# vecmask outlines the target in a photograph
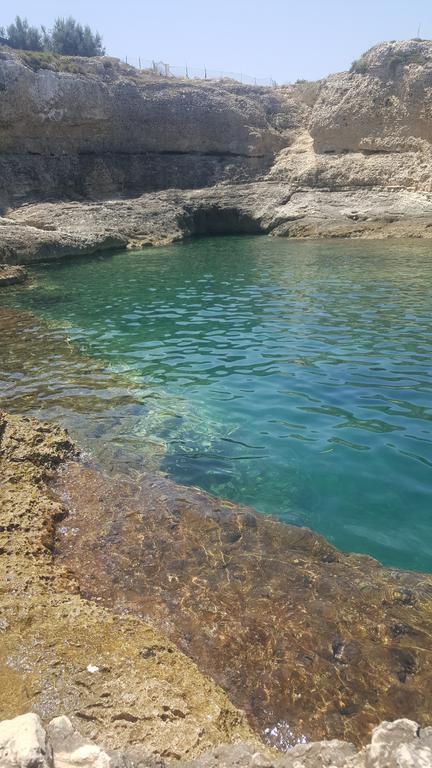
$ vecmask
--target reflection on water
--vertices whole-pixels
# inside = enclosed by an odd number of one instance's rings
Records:
[[[431,377],[432,343],[432,264],[427,243],[293,242],[254,237],[207,238],[172,247],[38,267],[33,284],[4,292],[0,301],[30,311],[50,325],[28,324],[2,345],[3,395],[7,406],[74,423],[91,449],[126,456],[124,464],[140,465],[144,452],[174,479],[278,515],[283,520],[307,525],[323,533],[341,548],[371,553],[391,565],[432,570],[432,536],[430,532],[432,452]],[[26,348],[39,350],[27,358]]]

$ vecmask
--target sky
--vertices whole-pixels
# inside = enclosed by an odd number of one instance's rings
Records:
[[[55,17],[72,15],[82,23],[87,23],[102,34],[107,53],[135,64],[149,60],[164,61],[170,64],[246,74],[258,78],[271,77],[279,83],[292,82],[301,78],[314,80],[349,68],[353,60],[377,42],[416,37],[420,26],[420,37],[432,38],[432,0],[321,0],[179,0],[38,0],[18,0],[7,4],[3,1],[0,11],[0,26],[6,26],[18,14],[27,18],[32,24],[50,26]]]

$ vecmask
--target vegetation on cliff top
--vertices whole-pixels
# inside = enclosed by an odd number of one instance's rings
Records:
[[[88,25],[82,25],[71,17],[65,18],[57,17],[51,30],[47,30],[43,25],[39,28],[30,25],[27,19],[16,16],[16,20],[5,29],[0,26],[0,41],[15,49],[28,51],[52,53],[70,56],[81,56],[85,57],[100,56],[106,54],[102,42],[102,38],[98,32],[93,32]]]

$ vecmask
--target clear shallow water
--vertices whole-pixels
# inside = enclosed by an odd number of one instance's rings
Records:
[[[125,442],[140,455],[149,441],[156,447],[161,468],[177,481],[195,485],[292,522],[310,526],[345,550],[366,552],[391,565],[432,571],[432,255],[426,243],[298,242],[257,237],[206,238],[165,248],[78,261],[60,262],[36,268],[34,285],[5,292],[0,301],[32,312],[66,335],[72,346],[117,376],[129,390],[132,404],[110,402],[110,417],[101,429],[103,395],[79,407],[90,432],[97,427],[99,440],[108,440],[114,428],[118,446]],[[58,377],[58,351],[52,372],[57,408],[61,411],[62,389],[70,395],[70,384]],[[2,385],[6,406],[11,398],[13,367],[9,358],[9,372]],[[77,367],[73,391],[79,391],[82,368]],[[73,412],[73,398],[68,397],[68,410]],[[49,364],[43,375],[50,378]]]

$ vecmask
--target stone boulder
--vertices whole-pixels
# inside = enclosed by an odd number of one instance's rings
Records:
[[[373,731],[370,744],[357,753],[352,744],[337,740],[300,744],[280,755],[264,750],[257,750],[256,745],[241,743],[221,745],[191,761],[177,762],[178,768],[432,768],[432,728],[423,729],[415,722],[405,718],[392,722],[384,722]],[[135,744],[129,749],[109,753],[88,739],[83,738],[66,716],[57,717],[48,724],[46,732],[37,714],[30,713],[0,723],[0,768],[164,768],[172,763],[161,758],[157,760],[148,751],[145,744]]]
[[[384,722],[374,729],[371,740],[371,744],[365,747],[352,761],[347,764],[347,768],[432,768],[432,728],[421,729],[416,722],[406,719],[400,719],[393,722]]]
[[[0,723],[0,768],[54,768],[52,749],[39,717],[32,712]]]
[[[54,754],[54,764],[55,768],[113,768],[113,762],[105,751],[92,742],[83,738],[74,728],[70,720],[65,716],[59,716],[50,722],[47,729],[48,735]]]

